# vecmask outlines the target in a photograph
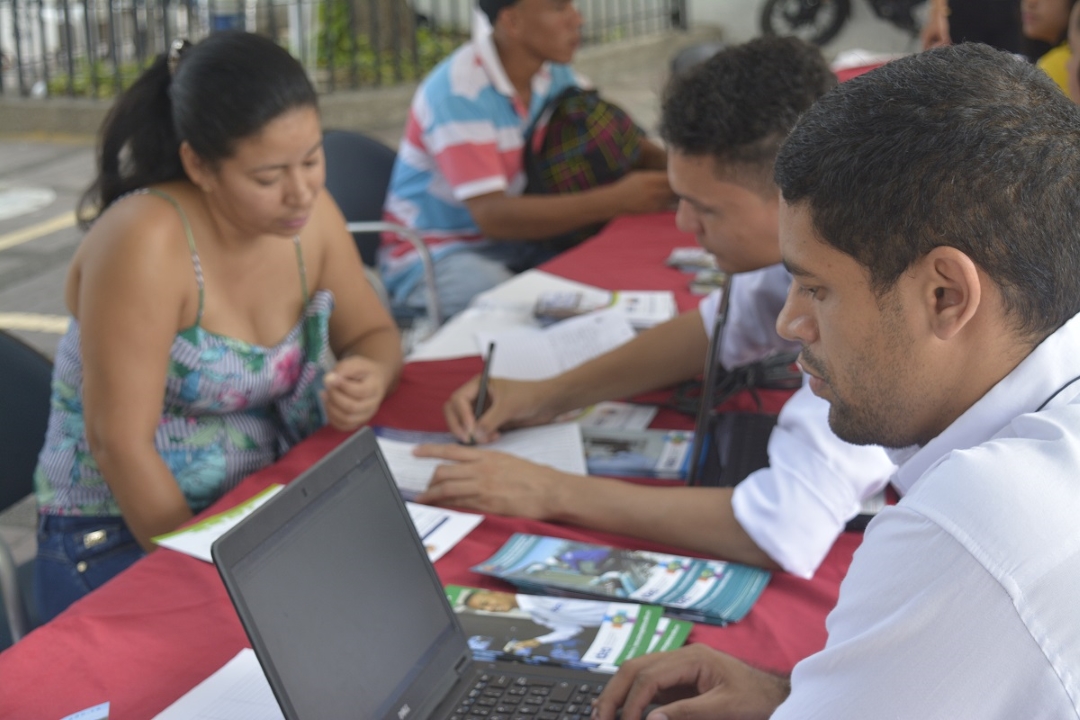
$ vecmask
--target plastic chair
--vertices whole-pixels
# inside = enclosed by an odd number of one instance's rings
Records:
[[[344,214],[364,264],[369,268],[376,267],[381,232],[394,232],[409,241],[418,252],[423,268],[426,296],[428,326],[422,338],[432,334],[442,323],[442,313],[436,289],[434,267],[430,252],[419,234],[414,229],[382,221],[384,204],[396,155],[394,151],[379,141],[354,131],[342,130],[326,130],[322,136],[326,161],[326,187]]]
[[[52,364],[49,359],[10,334],[0,331],[0,459],[0,513],[33,493],[33,474],[45,436],[50,407]],[[32,562],[18,568],[6,543],[0,537],[0,592],[12,641],[16,642],[34,627],[29,611],[29,582]]]

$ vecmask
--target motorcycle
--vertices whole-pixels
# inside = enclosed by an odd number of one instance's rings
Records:
[[[770,35],[794,35],[819,46],[831,41],[840,31],[851,14],[851,0],[766,0],[761,10],[760,21],[762,33]],[[908,32],[914,37],[918,35],[920,28],[913,11],[926,0],[867,0],[877,16]]]

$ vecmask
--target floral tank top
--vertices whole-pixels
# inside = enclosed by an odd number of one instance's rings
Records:
[[[333,305],[333,294],[322,289],[309,298],[299,237],[294,239],[305,308],[299,320],[282,341],[270,348],[205,331],[201,326],[204,295],[203,275],[190,225],[178,203],[172,197],[153,189],[143,190],[170,201],[181,215],[199,289],[199,307],[195,325],[178,333],[171,345],[161,418],[155,433],[155,447],[173,474],[193,512],[204,509],[249,474],[274,462],[291,446],[326,423],[319,397],[323,372],[321,359],[328,346],[328,324]],[[51,408],[46,437],[34,478],[40,514],[119,517],[120,511],[91,453],[84,428],[79,324],[73,320],[58,346],[53,372]]]

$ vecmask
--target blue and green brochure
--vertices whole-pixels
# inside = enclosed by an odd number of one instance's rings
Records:
[[[463,628],[474,657],[484,661],[505,660],[588,669],[603,672],[614,672],[624,661],[652,652],[677,648],[684,644],[692,627],[690,622],[665,618],[663,607],[627,602],[518,594],[452,585],[447,585],[445,592]]]
[[[748,613],[768,582],[771,573],[762,569],[732,563],[651,552],[628,550],[556,538],[518,533],[512,536],[495,555],[471,570],[502,579],[529,593],[626,600],[662,605],[671,617],[711,624],[722,625],[740,620]]]

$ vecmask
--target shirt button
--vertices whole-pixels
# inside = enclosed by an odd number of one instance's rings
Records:
[[[87,568],[87,564],[85,561],[81,561],[76,564],[76,570],[80,573],[84,573]]]

